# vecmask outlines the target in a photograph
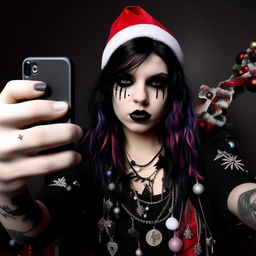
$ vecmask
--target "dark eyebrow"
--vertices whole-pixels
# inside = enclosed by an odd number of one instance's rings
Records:
[[[121,72],[123,73],[117,73],[114,75],[116,79],[117,78],[124,78],[122,77],[128,78],[132,78],[134,77],[130,74],[126,72]]]
[[[166,73],[162,73],[164,72],[160,73],[150,76],[147,80],[152,80],[156,78],[168,78],[168,74]]]

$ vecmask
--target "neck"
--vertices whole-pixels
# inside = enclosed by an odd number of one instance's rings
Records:
[[[144,163],[148,161],[148,160],[158,152],[161,146],[161,142],[158,134],[155,130],[153,131],[149,131],[145,133],[136,133],[129,131],[125,130],[124,132],[126,140],[125,150],[129,153],[133,160],[138,161],[138,163]]]

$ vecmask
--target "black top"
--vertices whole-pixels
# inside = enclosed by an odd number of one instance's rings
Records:
[[[44,236],[39,239],[41,244],[57,237],[62,237],[62,243],[66,243],[65,239],[69,233],[69,248],[63,244],[62,248],[66,248],[64,255],[110,255],[107,250],[107,243],[111,240],[105,231],[100,235],[97,223],[102,217],[103,193],[93,178],[95,170],[91,167],[90,160],[87,158],[77,166],[58,173],[48,181],[48,183],[37,196],[37,199],[44,203],[52,214],[53,220],[51,227]],[[226,135],[220,132],[216,132],[202,139],[201,155],[199,161],[199,167],[204,177],[203,183],[206,191],[200,196],[206,219],[216,239],[216,223],[225,223],[229,228],[238,222],[229,212],[227,208],[227,199],[229,194],[232,189],[240,184],[248,182],[255,182],[254,178],[250,176],[235,147],[230,146],[229,139]],[[113,241],[118,245],[118,252],[114,255],[129,256],[134,255],[138,245],[137,239],[127,235],[127,231],[132,225],[131,217],[126,212],[119,204],[123,211],[118,220],[111,216],[115,223],[116,227],[113,237]],[[140,236],[139,240],[143,255],[157,255],[166,256],[173,255],[168,246],[168,242],[174,233],[165,227],[165,220],[156,225],[156,229],[160,230],[164,240],[157,246],[149,246],[146,242],[145,238],[146,234],[154,226],[135,221],[135,227],[139,232]],[[155,219],[159,213],[159,208],[164,208],[165,202],[161,202],[163,203],[151,206],[149,219]],[[135,201],[132,199],[124,204],[127,209],[131,209],[134,213]],[[178,218],[181,206],[179,201],[178,205],[175,209],[175,215]],[[197,196],[192,196],[191,201],[198,208],[198,203]],[[152,201],[156,201],[160,199],[160,195],[155,195]],[[141,200],[148,200],[144,196]],[[101,244],[97,243],[101,237]],[[205,251],[200,255],[206,255]],[[162,216],[165,216],[166,210]]]

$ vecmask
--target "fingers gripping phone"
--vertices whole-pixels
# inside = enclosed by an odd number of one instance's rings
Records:
[[[72,122],[72,113],[73,109],[72,104],[72,68],[71,63],[69,59],[65,57],[28,57],[23,61],[22,66],[22,79],[27,80],[31,80],[42,81],[47,84],[47,88],[45,93],[42,98],[45,99],[59,101],[64,101],[68,103],[70,109],[69,113],[65,118],[57,121],[66,122]]]

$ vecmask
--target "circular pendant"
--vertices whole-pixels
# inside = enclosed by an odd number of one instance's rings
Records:
[[[146,239],[147,243],[151,246],[158,246],[162,241],[162,236],[161,232],[156,229],[151,229],[153,230],[148,231],[146,235]]]

